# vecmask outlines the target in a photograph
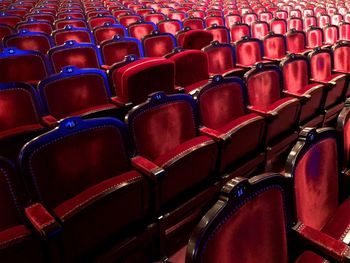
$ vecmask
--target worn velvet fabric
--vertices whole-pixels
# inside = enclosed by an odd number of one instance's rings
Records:
[[[273,19],[270,23],[270,27],[271,31],[275,33],[276,34],[280,34],[284,35],[287,31],[287,24],[285,20],[281,19]]]
[[[224,18],[220,16],[209,16],[205,18],[205,21],[206,27],[210,27],[214,25],[215,23],[218,26],[224,26]]]
[[[158,25],[158,30],[163,33],[169,33],[175,36],[176,33],[181,30],[181,26],[180,22],[176,20],[173,20],[167,21],[166,20],[161,22]]]
[[[258,41],[243,41],[245,42],[237,43],[236,48],[236,63],[244,66],[251,66],[258,62],[262,60],[262,50],[260,49],[260,45]]]
[[[230,38],[229,31],[226,27],[222,26],[220,27],[215,27],[208,29],[207,30],[212,33],[214,42],[215,41],[218,41],[220,43],[230,43]]]
[[[256,22],[251,25],[252,35],[252,37],[256,38],[261,39],[267,35],[269,31],[269,27],[268,23],[264,22]]]
[[[288,52],[291,53],[303,53],[306,49],[306,37],[304,33],[300,31],[298,32],[291,33],[286,35],[287,44]]]
[[[189,18],[184,20],[183,23],[184,28],[187,27],[188,27],[194,30],[195,29],[203,29],[205,28],[203,19],[194,17],[193,18]]]

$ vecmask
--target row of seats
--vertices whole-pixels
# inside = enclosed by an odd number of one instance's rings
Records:
[[[289,262],[287,258],[302,262],[322,262],[326,259],[342,262],[348,258],[349,230],[349,188],[341,182],[346,182],[347,170],[342,173],[342,162],[349,169],[349,163],[341,161],[343,152],[341,145],[348,142],[350,103],[345,107],[338,119],[338,133],[332,128],[315,129],[307,128],[300,133],[299,139],[289,155],[283,175],[267,174],[247,179],[236,177],[223,186],[220,199],[202,219],[193,232],[188,246],[174,252],[187,237],[174,243],[174,234],[197,220],[217,196],[221,183],[214,170],[215,155],[219,147],[208,137],[199,135],[195,106],[188,95],[174,95],[167,97],[159,93],[153,95],[148,102],[131,111],[128,116],[128,127],[117,119],[105,118],[86,120],[75,117],[63,119],[58,128],[36,138],[22,148],[18,161],[18,173],[10,161],[0,158],[1,211],[3,215],[0,227],[0,257],[3,262],[22,262],[26,260],[64,262],[95,260],[111,262],[139,262],[141,257],[143,262],[150,262],[167,255],[172,263],[183,262],[187,249],[186,262],[245,262],[249,257],[254,263],[258,259],[267,262]],[[136,155],[132,153],[127,142],[127,128],[131,134],[130,143],[136,147]],[[286,242],[287,232],[296,235],[297,240]],[[168,121],[171,116],[176,121],[177,127]],[[182,136],[174,136],[181,130]],[[349,144],[345,148],[349,155]],[[307,250],[300,255],[300,249]],[[290,250],[287,254],[287,242]],[[187,122],[186,128],[181,123]]]

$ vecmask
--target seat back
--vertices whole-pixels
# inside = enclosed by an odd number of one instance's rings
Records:
[[[235,51],[233,46],[229,44],[224,44],[220,43],[217,41],[213,41],[210,45],[203,48],[203,51],[207,54],[208,60],[208,68],[210,73],[213,74],[219,74],[226,70],[233,69],[235,66]]]
[[[129,13],[124,15],[118,16],[118,19],[119,23],[125,27],[127,27],[131,24],[136,22],[142,20],[142,17],[140,15],[132,14]]]
[[[344,22],[342,23],[338,26],[339,28],[339,39],[341,40],[345,40],[349,41],[350,39],[350,23]]]
[[[195,49],[200,50],[204,47],[210,44],[211,41],[213,41],[213,35],[210,31],[201,30],[197,29],[199,30],[190,30],[185,33],[182,47],[185,49]]]
[[[68,25],[70,25],[74,27],[81,28],[87,28],[87,24],[85,19],[74,18],[69,16],[65,17],[67,18],[64,18],[56,20],[54,24],[56,29],[60,29],[64,28]]]
[[[186,50],[177,52],[168,58],[175,63],[175,86],[185,87],[200,81],[209,79],[208,64],[208,59],[206,53],[202,51],[198,50]],[[194,71],[193,69],[197,69]]]
[[[226,26],[218,26],[215,24],[212,26],[205,29],[211,32],[213,36],[213,40],[222,43],[230,43],[230,33]]]
[[[199,29],[203,29],[205,28],[205,24],[203,19],[202,18],[194,17],[189,17],[183,21],[183,27],[188,27],[192,29],[192,30]]]
[[[145,57],[161,57],[167,54],[172,52],[176,45],[176,41],[173,35],[168,33],[161,33],[157,30],[152,32],[152,34],[147,36],[143,38],[142,43]]]
[[[154,22],[152,23],[157,24],[161,21],[166,19],[166,16],[164,14],[155,12],[151,12],[145,15],[144,16],[144,20],[147,22]]]
[[[133,23],[128,26],[128,30],[130,37],[133,37],[139,40],[140,41],[146,36],[150,34],[151,34],[151,32],[157,29],[156,25],[152,22],[146,22],[138,21],[140,22]]]
[[[317,17],[318,21],[318,23],[317,23],[319,27],[324,28],[322,27],[326,26],[331,23],[330,16],[326,14],[321,14],[321,15]]]
[[[31,50],[41,52],[42,54],[46,54],[49,49],[53,46],[53,42],[50,36],[45,33],[35,32],[31,32],[25,29],[24,29],[19,32],[19,33],[8,36],[3,39],[4,46],[7,47],[14,47],[23,50]]]
[[[260,12],[259,15],[259,20],[262,21],[269,23],[273,18],[273,16],[272,12],[266,11],[262,11],[264,12]]]
[[[341,143],[342,141],[343,151],[343,161],[342,159],[343,168],[346,169],[350,167],[350,120],[349,122],[350,116],[350,109],[349,100],[347,100],[344,107],[340,113],[337,120],[337,126],[336,128],[339,134],[339,138],[342,138]]]
[[[286,53],[287,49],[285,36],[280,34],[275,34],[275,33],[271,31],[263,40],[264,51],[264,55],[266,58],[273,59],[280,59],[286,55]]]
[[[304,29],[303,24],[303,20],[300,18],[295,17],[291,17],[291,18],[287,20],[288,30],[290,30],[294,29],[298,31],[302,31]]]
[[[148,58],[136,60],[132,56],[128,56],[124,61],[120,63],[122,66],[117,63],[111,68],[109,74],[111,79],[119,102],[124,103],[129,103],[138,104],[144,102],[147,98],[148,94],[158,91],[163,91],[168,94],[174,93],[175,81],[175,63],[164,58]]]
[[[305,17],[304,16],[303,22],[304,20],[304,30],[307,30],[311,27],[309,26],[317,27],[317,18],[314,16],[309,15]]]
[[[115,17],[110,15],[98,14],[97,16],[91,17],[88,20],[88,24],[91,30],[95,29],[96,27],[104,25],[106,23],[112,24],[116,24],[117,22],[116,18]]]
[[[324,27],[323,28],[324,43],[329,45],[333,45],[338,41],[339,35],[339,31],[337,26],[333,25],[328,25]]]
[[[52,34],[53,38],[56,45],[62,45],[66,42],[70,40],[74,40],[78,43],[94,43],[94,41],[91,33],[88,29],[84,28],[75,28],[69,25],[65,27],[66,28],[55,30]]]
[[[233,24],[230,29],[231,41],[234,42],[238,41],[242,39],[242,37],[246,36],[250,36],[250,29],[249,25],[236,22],[238,23]]]
[[[302,53],[304,50],[305,52],[306,42],[306,36],[304,32],[302,31],[298,31],[293,29],[286,34],[287,48],[289,53]]]
[[[13,28],[17,25],[16,24],[22,21],[22,18],[20,16],[8,14],[4,12],[1,12],[0,15],[0,24],[4,24],[9,26]]]
[[[261,21],[257,21],[253,23],[252,24],[251,26],[252,36],[254,38],[262,39],[268,34],[269,30],[269,24],[266,22]]]
[[[288,157],[285,170],[285,174],[293,179],[295,196],[296,212],[299,221],[317,230],[321,230],[325,224],[335,212],[338,206],[338,181],[339,165],[338,161],[339,155],[339,148],[336,131],[331,128],[325,128],[316,130],[311,128],[305,128],[300,134],[299,140],[292,150]]]
[[[249,101],[249,105],[258,107],[264,109],[268,108],[272,104],[282,98],[283,80],[282,73],[278,67],[273,65],[264,65],[261,63],[259,63],[246,73],[245,78],[248,94]]]
[[[20,31],[24,29],[28,30],[28,31],[45,33],[49,35],[52,33],[53,29],[52,22],[43,21],[34,19],[35,18],[29,18],[26,22],[22,22],[17,24],[16,27],[17,30]]]
[[[246,12],[248,13],[243,13],[242,18],[243,23],[247,24],[247,25],[251,26],[252,24],[253,23],[258,20],[258,16],[254,13],[252,12]]]
[[[1,42],[0,43],[1,43],[4,37],[11,35],[14,33],[14,29],[10,26],[5,24],[0,24],[0,38]]]
[[[94,28],[93,33],[95,40],[96,44],[100,45],[103,41],[112,39],[115,35],[118,35],[122,37],[127,37],[128,35],[126,29],[122,25],[116,24],[105,23],[104,25],[100,26]]]
[[[321,28],[311,26],[307,31],[307,46],[311,48],[314,48],[318,46],[322,46],[323,44],[323,32]]]
[[[288,262],[287,241],[287,235],[291,225],[290,217],[291,203],[287,181],[281,174],[264,174],[249,179],[238,177],[228,182],[222,189],[220,198],[201,220],[194,230],[190,238],[186,255],[186,262],[207,263],[232,262],[230,263],[247,262],[259,262],[284,263]]]
[[[49,50],[48,55],[51,62],[53,66],[55,72],[57,73],[61,71],[63,67],[68,66],[74,66],[80,68],[99,68],[101,64],[101,59],[99,51],[95,45],[90,43],[78,43],[74,40],[70,40],[61,45],[62,46],[57,46]]]
[[[27,82],[33,84],[38,84],[36,83],[50,74],[50,69],[48,68],[46,58],[40,52],[34,51],[27,51],[21,50],[14,48],[5,48],[0,54],[0,82]]]
[[[311,72],[310,71],[310,66],[309,62],[305,56],[294,54],[289,54],[286,59],[281,62],[281,68],[283,73],[284,85],[284,89],[290,92],[295,93],[302,91],[304,87],[308,85]]]
[[[46,113],[51,115],[58,119],[66,117],[74,113],[82,110],[109,103],[110,93],[107,77],[103,71],[96,69],[79,69],[72,66],[68,66],[63,68],[61,72],[51,76],[41,81],[38,88],[43,102],[46,109]]]
[[[32,198],[38,201],[43,202],[48,209],[52,210],[65,201],[75,196],[88,188],[113,177],[117,176],[130,170],[129,157],[129,151],[125,143],[127,141],[125,124],[116,119],[110,118],[102,118],[90,120],[83,120],[77,117],[72,117],[61,121],[59,127],[33,140],[22,149],[20,155],[20,166],[22,175],[25,180]]]
[[[270,22],[270,30],[276,34],[280,34],[284,35],[287,31],[287,24],[286,20],[275,17]]]
[[[339,25],[341,24],[343,20],[343,16],[342,15],[338,13],[335,13],[331,15],[331,24],[335,25]]]
[[[237,64],[240,64],[246,66],[251,66],[262,59],[263,55],[263,47],[262,43],[259,39],[246,37],[243,37],[242,39],[237,42],[236,43],[236,59]]]
[[[168,18],[164,20],[159,22],[157,25],[158,26],[158,30],[162,33],[169,33],[175,36],[177,32],[181,30],[183,27],[182,22],[178,20],[168,19]]]
[[[210,27],[214,25],[220,26],[224,26],[225,25],[224,18],[221,16],[217,16],[213,14],[214,15],[210,15],[204,18],[205,23],[206,27]]]
[[[342,72],[349,73],[350,71],[350,42],[344,41],[338,41],[333,47],[334,69],[334,70]]]
[[[331,50],[327,49],[322,49],[318,47],[313,51],[309,54],[309,56],[311,67],[311,76],[314,80],[319,81],[326,81],[331,77],[332,73],[332,64],[333,66],[332,55]]]
[[[229,14],[225,16],[225,23],[228,28],[231,28],[234,24],[238,23],[236,22],[242,23],[242,17],[238,14]]]

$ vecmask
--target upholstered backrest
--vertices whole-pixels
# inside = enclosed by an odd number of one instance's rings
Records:
[[[239,23],[234,25],[230,28],[231,40],[233,42],[235,42],[239,40],[243,37],[246,36],[250,36],[250,29],[248,25],[247,24],[243,24]]]
[[[213,129],[218,129],[230,122],[244,115],[245,114],[246,98],[244,92],[244,84],[239,78],[233,78],[223,79],[215,76],[212,82],[202,88],[197,96],[200,109],[201,121],[203,125]]]
[[[222,16],[218,16],[212,15],[213,16],[208,16],[204,18],[206,26],[209,27],[213,26],[215,24],[218,26],[224,26],[224,20]]]
[[[141,19],[142,18],[138,15],[134,14],[125,14],[127,15],[123,15],[118,17],[119,23],[125,27],[128,27],[130,24],[135,23]]]
[[[225,16],[225,23],[228,28],[231,28],[234,24],[238,22],[241,23],[242,21],[242,19],[240,15],[236,14],[230,14]]]
[[[89,43],[93,42],[92,36],[89,30],[84,28],[79,28],[79,29],[68,26],[67,28],[56,30],[52,33],[56,45],[62,45],[69,40],[73,40],[79,43]]]
[[[119,36],[115,36],[113,39],[106,41],[102,42],[100,48],[102,55],[103,60],[106,65],[111,65],[118,62],[122,61],[127,55],[134,55],[138,57],[142,57],[143,55],[142,48],[140,43],[137,39],[133,38],[123,38]]]
[[[241,64],[245,66],[251,66],[262,59],[263,54],[261,53],[263,52],[262,43],[257,39],[241,39],[243,40],[237,42],[236,45],[236,60],[238,64]]]
[[[216,42],[214,42],[209,46],[208,46],[203,49],[207,55],[208,56],[208,60],[209,72],[211,73],[218,74],[223,71],[231,69],[235,67],[234,54],[234,48],[230,45],[223,45]]]
[[[126,65],[115,70],[111,69],[111,75],[114,84],[116,95],[120,101],[126,103],[131,102],[135,105],[144,102],[147,98],[148,94],[158,91],[163,91],[168,94],[173,93],[175,85],[175,66],[173,62],[163,58],[148,58],[140,60],[126,64]]]
[[[16,25],[17,31],[25,29],[34,32],[40,32],[45,33],[49,35],[51,34],[53,30],[53,26],[52,23],[45,21],[42,20],[38,21],[35,20],[33,21],[28,20],[28,22],[23,22]]]
[[[20,224],[19,215],[19,209],[17,201],[18,196],[17,195],[18,190],[16,186],[17,186],[16,182],[18,182],[18,176],[13,165],[2,157],[0,157],[0,208],[1,215],[0,220],[0,232],[6,229]]]
[[[15,27],[17,23],[21,22],[22,18],[19,16],[15,15],[11,15],[7,14],[8,15],[4,15],[0,16],[0,24],[4,24],[12,27],[13,28]]]
[[[276,34],[282,34],[282,35],[286,33],[287,31],[287,22],[283,19],[273,18],[270,23],[270,27],[271,31],[275,33]]]
[[[350,23],[343,23],[339,25],[339,39],[344,40],[350,40]]]
[[[214,42],[215,41],[217,41],[220,43],[230,43],[230,34],[228,28],[224,26],[217,26],[215,23],[214,25],[208,28],[205,29],[211,32],[209,33],[212,33]]]
[[[306,30],[311,26],[317,26],[317,20],[315,16],[311,16],[309,15],[303,18],[304,24],[304,29]]]
[[[308,85],[309,81],[309,73],[310,71],[309,66],[310,68],[309,63],[305,57],[299,55],[291,54],[287,59],[283,61],[282,65],[282,69],[284,82],[284,88],[289,91],[292,92],[297,92],[307,85]]]
[[[12,34],[13,34],[13,30],[14,31],[12,27],[8,25],[4,24],[0,24],[0,39],[4,39],[3,38]]]
[[[26,125],[37,124],[39,123],[39,116],[38,107],[36,99],[36,93],[32,87],[28,85],[20,83],[10,83],[6,84],[0,84],[0,131],[11,129]]]
[[[318,26],[320,27],[327,26],[325,25],[330,24],[330,16],[326,14],[321,14],[323,15],[318,16]]]
[[[300,31],[291,31],[286,35],[287,45],[287,46],[289,53],[300,53],[304,51],[305,50],[306,42],[306,37],[304,32]]]
[[[108,23],[113,24],[117,22],[115,17],[107,15],[101,15],[103,14],[92,17],[88,20],[88,24],[89,24],[91,30],[99,26],[105,25],[103,24]]]
[[[199,30],[191,30],[185,33],[183,41],[183,48],[188,49],[195,49],[199,50],[206,46],[210,44],[210,43],[213,39],[213,35],[210,31],[206,31],[198,29]]]
[[[155,25],[151,22],[139,22],[129,25],[128,30],[130,36],[135,38],[141,41],[143,38],[144,37],[149,34],[154,30],[156,29],[156,25]]]
[[[174,35],[179,31],[182,29],[182,25],[180,21],[177,20],[167,19],[158,23],[158,25],[157,25],[160,32],[165,33],[169,33],[173,35]]]
[[[282,82],[282,75],[278,67],[272,66],[264,66],[261,64],[259,64],[251,70],[247,72],[245,76],[248,93],[249,101],[250,106],[257,106],[262,108],[266,108],[281,98]]]
[[[258,22],[254,22],[251,26],[252,33],[252,37],[256,38],[261,39],[267,35],[269,31],[269,26],[267,22],[264,22],[260,21]]]
[[[39,89],[42,99],[46,106],[48,113],[58,119],[66,117],[76,112],[92,107],[109,103],[110,93],[105,73],[101,70],[83,69],[79,70],[78,68],[69,66],[64,68],[59,74],[53,75],[39,83]]]
[[[228,182],[223,188],[219,200],[207,213],[193,231],[187,250],[186,262],[205,263],[222,263],[259,262],[284,263],[288,262],[287,239],[288,223],[287,219],[288,215],[288,204],[290,203],[286,186],[286,179],[278,174],[266,174],[254,177],[249,180],[238,177]]]
[[[268,36],[263,40],[264,52],[264,56],[268,58],[276,59],[285,56],[286,52],[286,41],[284,36],[279,34],[275,34]]]
[[[183,25],[184,27],[188,27],[194,30],[195,29],[203,29],[205,28],[203,19],[202,19],[198,17],[191,17],[189,18],[188,18],[183,21]]]
[[[179,95],[172,95],[166,96],[163,92],[152,94],[147,102],[137,107],[127,115],[127,119],[130,131],[135,144],[137,153],[151,160],[155,159],[159,156],[176,147],[182,143],[196,136],[198,126],[198,115],[196,106],[194,100],[188,95],[183,94]]]
[[[44,33],[36,32],[30,32],[26,30],[21,30],[19,33],[5,37],[3,40],[4,45],[7,47],[14,47],[23,50],[31,50],[40,52],[44,54],[46,54],[49,49],[50,49],[52,44],[51,37],[48,35]]]
[[[288,24],[288,28],[289,30],[293,29],[297,30],[301,30],[305,29],[303,27],[303,20],[301,18],[297,18],[296,17],[288,19],[287,24]]]
[[[33,140],[23,148],[20,154],[20,162],[22,174],[26,180],[31,195],[44,202],[48,209],[52,209],[66,200],[75,196],[89,187],[128,171],[130,169],[128,155],[125,142],[127,142],[125,126],[121,121],[111,118],[102,118],[84,121],[79,118],[76,117],[72,118],[68,118],[61,122],[59,127]]]
[[[51,49],[48,54],[53,66],[55,72],[57,73],[61,71],[63,67],[68,66],[74,66],[80,68],[100,68],[100,59],[98,50],[94,44],[82,43],[78,43],[73,40],[68,40],[65,44]]]
[[[347,101],[345,105],[345,106],[341,112],[338,117],[337,124],[337,131],[339,131],[342,139],[343,145],[344,154],[343,165],[345,168],[350,167],[350,120],[349,101]]]
[[[350,72],[350,45],[346,43],[340,43],[333,47],[334,68],[334,70],[337,70],[345,72]]]
[[[175,63],[175,84],[178,86],[185,87],[192,84],[209,78],[208,67],[208,60],[207,56],[204,51],[194,50],[186,50],[175,54],[169,58],[169,59]]]
[[[81,19],[69,17],[67,18],[60,19],[55,21],[55,28],[57,29],[61,29],[67,26],[68,25],[70,25],[77,28],[87,28],[87,23],[86,25],[85,19]]]
[[[107,24],[105,25],[94,28],[93,32],[95,40],[97,44],[101,44],[103,41],[112,39],[114,37],[112,36],[118,35],[122,37],[125,37],[127,34],[125,29],[123,26],[115,24]]]
[[[36,83],[40,80],[46,77],[49,73],[46,67],[46,63],[45,58],[41,53],[34,51],[23,51],[18,49],[12,48],[8,48],[3,50],[0,54],[0,82],[23,82]]]
[[[338,156],[338,144],[335,130],[328,128],[316,130],[307,128],[302,131],[301,136],[288,158],[286,169],[286,174],[293,177],[294,185],[296,208],[298,219],[303,223],[318,230],[320,230],[334,213],[338,206],[338,176],[339,171]]]
[[[324,41],[326,44],[330,44],[332,45],[336,43],[339,37],[338,27],[333,25],[329,25],[323,28]]]
[[[331,53],[330,51],[318,49],[318,50],[312,52],[309,56],[310,56],[311,68],[311,74],[312,78],[318,81],[321,81],[326,80],[331,76],[332,72],[332,62]]]
[[[323,31],[319,28],[312,28],[307,31],[307,43],[308,47],[312,47],[313,48],[318,46],[322,46],[323,44]]]
[[[144,50],[144,53],[146,57],[161,57],[169,53],[173,50],[176,45],[174,36],[170,34],[166,33],[160,33],[156,31],[158,33],[153,33],[153,35],[150,35],[143,38],[142,42]]]

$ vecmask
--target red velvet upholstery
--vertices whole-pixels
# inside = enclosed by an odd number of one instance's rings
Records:
[[[240,15],[236,14],[230,14],[225,16],[225,23],[228,28],[231,28],[234,24],[238,22],[241,23],[242,21],[242,19]]]
[[[204,182],[211,177],[215,167],[217,152],[217,147],[213,140],[205,136],[197,136],[198,132],[198,128],[195,104],[192,98],[187,95],[173,95],[167,96],[163,93],[154,93],[147,102],[129,112],[127,118],[131,134],[133,138],[137,154],[146,158],[165,170],[165,176],[161,179],[160,192],[160,202],[161,206],[168,205],[170,201],[175,201],[178,197],[187,192],[195,186]]]
[[[125,15],[123,15],[118,17],[119,23],[125,27],[128,27],[130,24],[135,23],[140,20],[140,16],[139,15],[127,14]]]
[[[130,36],[135,38],[141,41],[145,36],[150,34],[154,29],[155,31],[155,25],[151,23],[146,23],[139,22],[131,24],[128,27],[128,31]]]
[[[275,33],[276,34],[280,34],[284,35],[287,31],[287,24],[285,20],[283,19],[273,18],[270,23],[270,27],[271,31]]]
[[[304,32],[302,31],[291,31],[286,34],[287,46],[287,48],[289,53],[304,53],[306,50],[307,52],[306,45],[306,37]]]
[[[169,33],[175,36],[176,32],[180,31],[181,30],[181,26],[180,21],[176,20],[173,20],[170,19],[166,20],[159,22],[157,26],[158,26],[158,30],[162,33]]]
[[[144,20],[148,22],[152,22],[156,24],[158,24],[160,21],[165,20],[166,16],[162,13],[161,13],[151,12],[153,13],[149,13],[145,15],[144,16]]]
[[[10,35],[13,34],[14,29],[12,27],[5,24],[0,24],[0,40],[1,40],[5,37]]]
[[[56,29],[62,29],[68,25],[70,25],[74,27],[81,28],[87,28],[87,25],[84,19],[64,18],[62,19],[56,20],[54,25]]]
[[[183,25],[184,27],[188,27],[192,29],[192,30],[199,29],[203,29],[205,28],[203,19],[195,17],[189,17],[183,21]]]
[[[310,48],[314,48],[318,46],[322,46],[323,44],[323,31],[320,29],[322,28],[312,27],[307,32],[307,46]]]
[[[230,34],[228,29],[224,26],[219,26],[213,25],[213,26],[206,29],[207,30],[211,32],[209,33],[212,33],[214,42],[215,41],[217,41],[220,43],[230,43]]]
[[[21,168],[33,198],[38,200],[61,221],[63,229],[61,239],[63,260],[67,262],[81,259],[89,252],[97,246],[109,247],[117,244],[124,239],[140,235],[139,231],[147,224],[146,219],[150,211],[150,195],[147,183],[143,177],[135,171],[131,170],[126,148],[125,128],[121,122],[110,118],[83,121],[77,117],[62,121],[60,127],[32,141],[22,149],[21,162]],[[130,247],[131,242],[126,247]]]
[[[208,59],[206,53],[202,51],[196,50],[186,50],[181,52],[173,54],[169,59],[175,63],[175,85],[181,87],[185,88],[186,92],[190,92],[201,87],[202,85],[206,84],[209,78],[208,65]]]
[[[350,40],[350,24],[348,23],[341,23],[339,26],[339,39],[342,40]]]
[[[288,19],[287,23],[288,27],[288,30],[294,29],[300,31],[302,31],[304,29],[303,24],[303,20],[301,18],[293,17],[289,19]]]
[[[281,59],[286,56],[286,49],[287,49],[286,45],[286,41],[284,36],[279,34],[274,34],[274,33],[267,36],[263,39],[264,53],[264,57],[268,59],[278,60]]]
[[[49,73],[46,67],[46,62],[44,58],[39,53],[33,52],[29,52],[25,54],[15,55],[20,52],[17,50],[10,48],[2,52],[4,56],[0,58],[0,82],[25,82],[33,84],[37,84],[40,80],[46,77]],[[6,56],[9,52],[13,52],[10,56]]]
[[[16,30],[21,30],[25,29],[34,32],[38,32],[45,33],[49,35],[52,33],[53,29],[53,27],[51,23],[44,21],[36,21],[34,22],[25,22],[17,24],[16,28],[18,29]]]
[[[257,21],[258,18],[256,14],[252,12],[245,12],[247,13],[243,13],[242,18],[243,23],[248,24],[250,26],[256,21]]]
[[[141,54],[140,48],[138,43],[134,41],[130,41],[126,39],[120,39],[116,40],[112,39],[107,41],[102,42],[100,48],[103,60],[105,65],[111,66],[112,65],[123,60],[124,60],[125,56],[130,55],[134,55],[140,58]]]
[[[224,172],[233,171],[232,167],[242,166],[240,160],[244,159],[249,160],[256,158],[263,150],[263,137],[265,129],[265,120],[261,117],[255,114],[248,114],[246,111],[246,105],[244,96],[243,83],[239,80],[235,78],[224,80],[214,78],[213,82],[205,86],[199,93],[197,97],[199,102],[200,111],[202,124],[206,127],[213,129],[220,139],[226,141],[220,148],[221,153],[220,166],[220,172]],[[246,169],[251,170],[256,167],[256,161],[253,166]],[[240,142],[244,143],[244,147],[240,147]],[[238,175],[244,176],[242,173]]]
[[[99,26],[105,25],[103,24],[108,23],[113,24],[117,22],[115,18],[113,16],[105,15],[98,15],[94,17],[91,17],[88,21],[89,26],[91,30]]]
[[[37,34],[33,33],[30,35],[26,34],[27,32],[28,31],[24,31],[25,36],[24,34],[23,36],[17,34],[17,36],[10,36],[5,38],[4,41],[4,45],[7,47],[14,47],[23,50],[31,50],[40,52],[44,54],[48,53],[47,52],[51,47],[51,41],[50,36],[46,35],[47,34],[39,33]]]
[[[233,25],[230,29],[231,38],[231,42],[233,42],[233,43],[240,40],[242,37],[246,36],[250,36],[250,29],[248,25],[246,24],[236,23],[238,24]]]
[[[147,57],[161,57],[169,53],[171,53],[175,46],[175,40],[171,35],[167,34],[163,34],[157,33],[159,34],[153,34],[145,37],[142,41],[144,51],[144,55]]]
[[[12,15],[7,15],[5,16],[1,16],[0,19],[0,24],[8,25],[9,26],[13,28],[17,25],[16,24],[22,21],[22,18],[20,16]]]
[[[112,99],[116,102],[123,104],[129,103],[138,104],[146,100],[148,94],[161,90],[169,94],[175,91],[175,86],[174,79],[175,71],[173,62],[163,58],[148,58],[129,63],[119,68],[112,67],[109,73],[111,79],[112,79],[117,97]],[[158,82],[158,85],[154,84]]]
[[[125,36],[125,32],[122,28],[118,27],[108,26],[100,26],[102,27],[98,27],[93,30],[94,37],[97,44],[101,44],[103,41],[112,39],[114,35],[118,35],[123,37]]]
[[[58,29],[60,30],[55,30],[52,35],[56,45],[63,45],[66,41],[71,40],[73,40],[79,43],[89,43],[94,42],[92,41],[90,32],[84,29],[85,30],[78,30],[80,31],[74,30],[74,31],[67,29]]]
[[[99,68],[100,66],[97,50],[91,46],[84,46],[70,47],[69,41],[63,46],[59,46],[50,50],[49,53],[49,57],[52,64],[55,72],[57,73],[61,71],[63,67],[68,66],[74,66],[80,68]]]
[[[182,47],[186,49],[195,49],[200,50],[204,47],[210,44],[210,43],[213,39],[213,35],[211,32],[198,29],[199,30],[191,30],[185,33],[184,36],[183,43]]]
[[[269,26],[267,22],[259,21],[258,22],[254,22],[251,26],[252,36],[254,38],[262,39],[263,38],[268,34],[269,30]]]
[[[303,18],[304,26],[304,30],[306,30],[306,31],[311,27],[317,27],[317,18],[314,16],[308,15]],[[318,27],[322,28],[321,26]]]
[[[206,26],[206,27],[210,27],[214,25],[215,23],[218,26],[224,26],[224,20],[222,16],[218,16],[212,15],[213,16],[208,16],[204,19]]]
[[[339,35],[338,28],[338,27],[333,25],[329,25],[323,28],[324,42],[326,44],[331,45],[335,44],[338,40]]]
[[[328,25],[329,23],[330,25],[330,16],[326,14],[322,14],[317,18],[318,20],[318,26],[322,28],[323,27]]]

